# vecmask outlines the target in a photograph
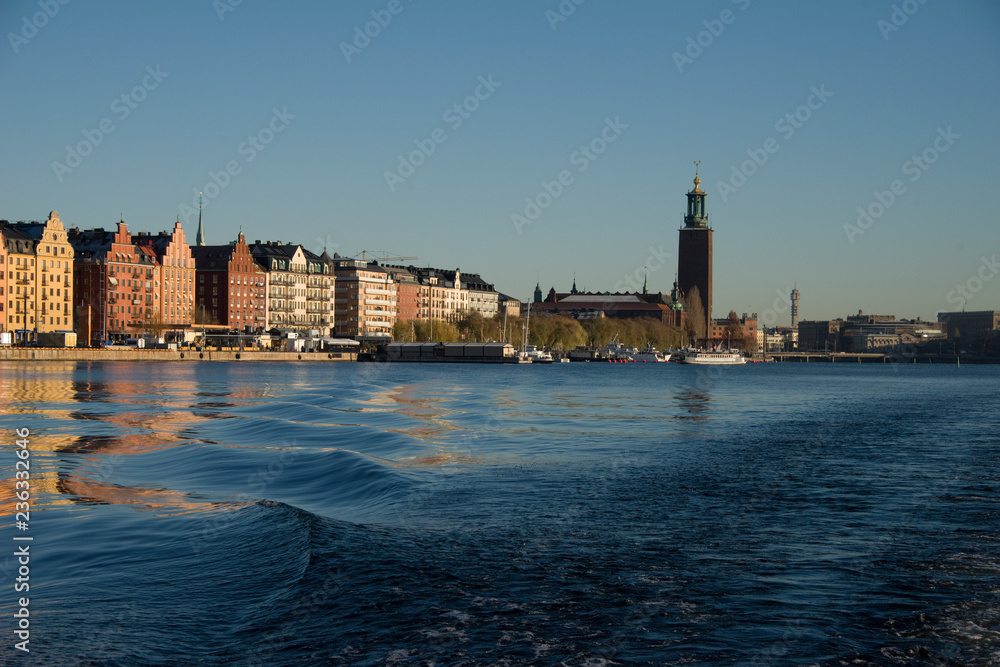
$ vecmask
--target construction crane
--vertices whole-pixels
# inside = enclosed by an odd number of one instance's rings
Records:
[[[395,256],[387,254],[385,251],[372,251],[362,250],[359,254],[361,255],[360,259],[363,261],[367,261],[367,255],[370,254],[374,255],[373,259],[381,262],[392,261],[396,262],[401,261],[415,260],[419,259],[418,257],[402,256]],[[358,259],[357,255],[355,255],[354,259]]]

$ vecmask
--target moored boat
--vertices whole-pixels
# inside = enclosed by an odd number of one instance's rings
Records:
[[[645,362],[664,363],[669,361],[671,356],[670,354],[661,352],[651,345],[645,347],[637,353],[632,355],[632,359],[637,362]]]
[[[747,363],[742,352],[737,350],[719,351],[715,350],[707,351],[700,350],[686,352],[680,362],[687,364],[714,365],[741,365]]]
[[[554,360],[551,353],[542,350],[533,345],[525,345],[524,350],[520,353],[520,357],[534,363],[551,364]]]
[[[614,362],[627,362],[634,361],[634,355],[638,354],[637,348],[629,348],[622,344],[613,341],[598,350],[599,357]]]

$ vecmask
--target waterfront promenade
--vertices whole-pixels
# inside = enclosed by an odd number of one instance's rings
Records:
[[[174,361],[178,362],[191,361],[264,361],[313,362],[356,361],[357,354],[345,352],[285,352],[250,350],[208,350],[202,351],[188,350],[132,349],[65,348],[0,348],[0,361]]]

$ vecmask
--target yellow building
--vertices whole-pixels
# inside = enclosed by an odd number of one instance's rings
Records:
[[[56,211],[52,211],[45,223],[27,225],[26,234],[34,238],[37,269],[36,274],[36,291],[38,295],[38,304],[36,308],[37,332],[66,331],[73,331],[73,250],[67,239],[67,233]]]
[[[32,338],[31,333],[36,325],[35,311],[36,307],[36,271],[34,245],[31,238],[22,233],[13,225],[6,225],[3,230],[6,260],[6,329],[15,333],[15,344]]]
[[[72,298],[73,294],[73,250],[67,240],[67,233],[56,211],[52,211],[45,223],[19,223],[5,225],[3,231],[4,248],[6,276],[5,314],[4,321],[6,330],[18,332],[15,339],[22,342],[27,331],[28,340],[34,339],[37,333],[73,330]]]

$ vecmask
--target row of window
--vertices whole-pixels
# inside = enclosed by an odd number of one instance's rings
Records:
[[[48,324],[53,325],[69,325],[71,320],[67,317],[49,317],[49,321]],[[8,324],[21,324],[21,319],[20,315],[8,315]],[[31,316],[28,324],[35,324],[36,322],[35,317]],[[40,324],[44,325],[46,323],[44,318],[40,318]]]

